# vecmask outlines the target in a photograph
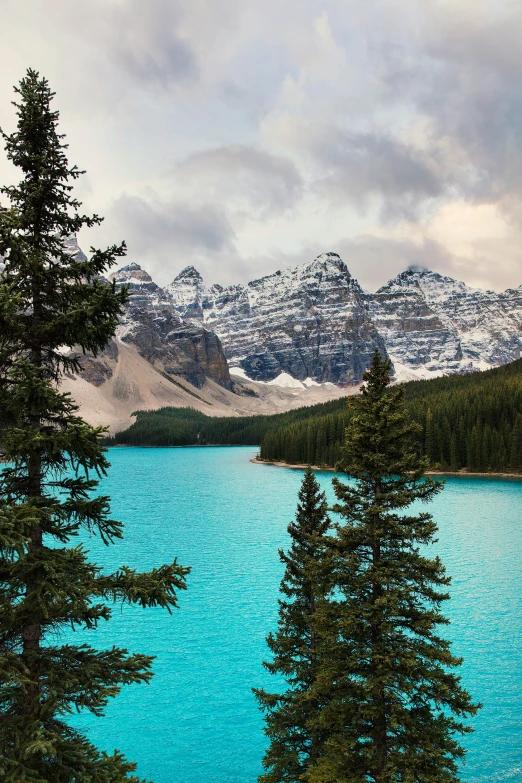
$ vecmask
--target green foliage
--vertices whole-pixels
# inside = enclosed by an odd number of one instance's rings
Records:
[[[74,542],[81,533],[98,534],[107,545],[122,536],[122,524],[110,518],[109,497],[93,495],[98,479],[109,467],[102,444],[104,429],[91,427],[82,420],[70,396],[59,391],[58,382],[63,371],[77,371],[81,352],[98,353],[112,336],[127,297],[100,277],[125,251],[124,245],[91,251],[91,259],[70,255],[66,240],[81,228],[99,223],[101,218],[80,215],[81,204],[71,197],[71,183],[82,173],[68,165],[62,136],[57,133],[58,114],[49,108],[53,97],[46,80],[30,69],[18,88],[17,131],[4,138],[8,159],[23,172],[20,184],[0,189],[10,205],[0,208],[0,252],[6,261],[0,284],[0,446],[4,463],[0,476],[0,779],[6,783],[111,783],[138,780],[130,774],[135,768],[118,753],[101,753],[65,721],[68,714],[84,708],[98,715],[123,684],[146,682],[151,678],[151,658],[116,648],[101,653],[86,645],[58,644],[60,631],[68,627],[93,628],[110,617],[112,601],[127,602],[143,606],[176,607],[176,590],[185,588],[186,570],[175,562],[143,575],[124,568],[110,575],[88,561],[86,549]],[[63,346],[75,346],[75,354],[63,353]]]
[[[272,694],[262,690],[254,691],[265,714],[265,731],[271,742],[262,762],[266,772],[258,778],[263,783],[277,783],[281,781],[300,781],[319,757],[325,742],[325,735],[319,722],[322,707],[320,678],[322,662],[322,646],[319,616],[327,611],[327,600],[332,574],[330,550],[327,533],[330,526],[325,495],[321,491],[310,467],[306,472],[300,489],[296,517],[287,529],[293,542],[287,554],[280,549],[280,557],[286,568],[280,589],[284,597],[280,602],[278,629],[275,635],[270,634],[267,641],[274,660],[264,665],[271,673],[281,675],[287,680],[288,688],[283,694]]]
[[[412,416],[421,428],[415,436],[419,455],[427,457],[431,468],[449,471],[468,470],[474,472],[503,471],[522,472],[522,359],[486,372],[411,382],[404,385],[406,404]],[[349,397],[337,400],[270,416],[226,417],[210,417],[191,409],[164,408],[157,411],[137,412],[135,424],[107,441],[111,445],[121,444],[143,446],[230,445],[260,445],[261,459],[331,467],[339,460],[350,415]]]
[[[268,669],[286,675],[291,688],[283,695],[258,694],[267,715],[267,733],[272,742],[264,760],[268,771],[260,780],[269,783],[458,783],[458,761],[465,755],[458,738],[470,730],[464,720],[478,710],[453,671],[462,661],[451,654],[450,644],[439,635],[439,628],[449,623],[440,611],[450,581],[439,558],[426,557],[426,547],[433,543],[437,525],[426,511],[412,512],[409,507],[416,501],[429,502],[443,485],[424,476],[426,461],[419,457],[415,438],[419,428],[406,411],[403,388],[389,389],[390,362],[376,352],[361,395],[350,400],[351,415],[338,469],[355,480],[349,483],[333,478],[337,502],[332,509],[340,516],[334,536],[320,537],[317,555],[306,538],[304,550],[292,545],[281,590],[288,600],[281,602],[278,634],[268,639],[275,659]],[[310,594],[319,599],[313,608]],[[313,633],[315,656],[311,655]],[[310,470],[304,480],[311,482]]]
[[[404,385],[405,401],[410,414],[420,427],[414,436],[418,455],[427,457],[430,468],[450,471],[467,470],[474,472],[505,471],[522,472],[522,359],[487,372],[412,382]],[[310,411],[309,417],[268,429],[261,442],[261,459],[317,465],[333,466],[340,458],[352,409],[349,397],[348,404],[340,400],[335,403],[338,407],[323,415]]]
[[[168,447],[194,445],[258,445],[268,431],[294,422],[303,420],[313,415],[324,415],[332,410],[342,410],[346,402],[337,400],[279,414],[241,417],[211,417],[190,408],[176,408],[168,407],[153,411],[139,411],[135,413],[136,421],[126,430],[118,433],[107,441],[107,445],[122,445]]]
[[[376,352],[370,370],[366,373],[362,396],[351,399],[351,416],[338,468],[356,481],[347,484],[334,477],[333,483],[337,501],[332,509],[342,517],[337,527],[336,597],[335,620],[327,636],[325,663],[331,693],[321,719],[330,732],[324,753],[308,776],[309,783],[415,783],[449,783],[458,781],[457,761],[465,754],[456,737],[471,730],[461,721],[478,710],[452,670],[462,662],[451,654],[450,644],[439,635],[438,627],[448,623],[439,608],[449,597],[446,589],[450,581],[439,558],[430,559],[420,552],[433,542],[437,527],[428,512],[413,513],[408,509],[415,501],[429,502],[444,485],[424,476],[425,460],[419,458],[414,436],[419,429],[404,406],[404,388],[389,389],[391,363]]]

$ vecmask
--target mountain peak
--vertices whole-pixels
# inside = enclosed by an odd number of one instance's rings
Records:
[[[341,257],[336,253],[331,251],[327,251],[320,254],[316,257],[315,261],[325,261],[342,262]]]
[[[443,286],[466,285],[461,284],[449,277],[444,276],[432,270],[425,266],[417,264],[411,264],[407,269],[399,273],[377,292],[387,289],[392,286],[398,286],[402,287],[406,286],[423,287],[429,285],[438,285]]]
[[[334,252],[324,252],[317,256],[312,263],[311,266],[319,265],[323,267],[332,266],[338,269],[344,273],[350,274],[348,270],[346,265],[338,254]]]
[[[144,270],[143,270],[139,264],[133,262],[120,268],[110,275],[110,279],[116,280],[116,282],[121,283],[148,284],[153,283],[151,276]]]
[[[413,275],[432,274],[432,271],[427,267],[423,265],[417,264],[410,264],[403,274],[408,275]]]
[[[129,280],[130,278],[134,278],[142,283],[149,283],[152,279],[148,272],[142,269],[140,265],[133,262],[134,263],[122,266],[114,272],[112,273],[111,278],[118,280]]]
[[[189,265],[182,270],[174,279],[174,283],[184,280],[189,280],[202,281],[203,279],[201,275],[197,269],[193,265]]]

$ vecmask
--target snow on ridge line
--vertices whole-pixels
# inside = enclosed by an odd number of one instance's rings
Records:
[[[230,374],[241,378],[248,381],[252,381],[254,379],[251,379],[241,367],[230,367],[229,370]]]
[[[284,388],[291,388],[302,389],[306,388],[302,382],[296,379],[288,373],[282,371],[277,377],[272,380],[267,382],[269,386],[270,385],[277,386]]]
[[[265,381],[255,380],[249,377],[241,367],[230,367],[230,374],[252,382],[267,385],[278,386],[282,388],[291,388],[307,390],[314,388],[320,388],[325,387],[336,388],[336,384],[329,382],[320,383],[308,377],[302,382],[285,372],[280,373],[277,377],[270,381]]]
[[[400,362],[395,358],[390,355],[389,356],[393,364],[394,372],[394,379],[396,383],[401,383],[416,380],[425,380],[444,376],[445,372],[441,369],[430,370],[425,366],[421,366],[416,368],[412,368]]]
[[[310,385],[320,386],[321,385],[314,382],[310,384],[303,383],[287,373],[283,372],[270,381],[263,381],[255,380],[249,377],[242,367],[230,367],[230,373],[245,380],[266,385],[278,386],[282,388],[287,388],[306,389]],[[308,382],[311,379],[307,379]]]

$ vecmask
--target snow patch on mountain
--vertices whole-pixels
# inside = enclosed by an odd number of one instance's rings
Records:
[[[394,378],[397,383],[406,382],[416,380],[425,380],[433,378],[444,376],[444,371],[439,368],[431,368],[428,366],[422,366],[414,369],[403,364],[395,357],[389,354],[389,357],[392,361],[394,369]]]
[[[286,372],[281,372],[277,377],[272,380],[267,382],[270,385],[279,386],[277,387],[286,388],[303,389],[307,387],[300,381],[296,379]]]

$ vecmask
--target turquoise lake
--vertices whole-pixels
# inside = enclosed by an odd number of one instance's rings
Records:
[[[113,516],[125,522],[125,540],[108,549],[92,538],[87,542],[93,559],[112,569],[123,563],[144,570],[178,557],[180,563],[191,567],[187,591],[180,594],[180,608],[171,616],[161,610],[115,609],[113,619],[95,632],[82,633],[80,638],[101,648],[113,644],[157,656],[151,685],[127,687],[109,706],[103,719],[84,714],[73,720],[97,745],[111,751],[116,747],[138,764],[138,774],[155,783],[254,783],[261,770],[261,759],[265,745],[261,717],[251,691],[251,686],[275,687],[261,663],[268,656],[264,638],[276,625],[278,592],[282,569],[276,550],[288,543],[286,528],[294,513],[302,471],[251,464],[256,449],[240,447],[161,449],[118,448],[110,450],[111,470],[101,489],[112,497]],[[444,633],[454,640],[453,652],[465,658],[461,671],[464,685],[484,706],[472,723],[476,731],[464,740],[469,753],[460,778],[468,783],[491,781],[522,783],[522,480],[449,477],[446,488],[430,506],[439,526],[439,542],[435,546],[452,577],[451,598],[444,609],[453,622]],[[332,473],[317,474],[330,499]]]

